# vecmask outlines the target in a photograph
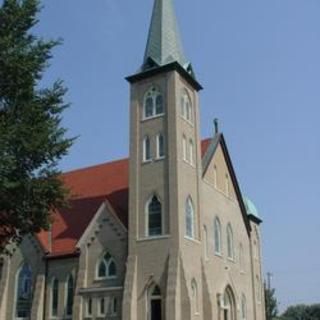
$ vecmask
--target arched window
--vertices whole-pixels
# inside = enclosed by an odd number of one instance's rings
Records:
[[[190,164],[194,164],[194,145],[192,140],[190,138],[189,143],[189,160]]]
[[[195,217],[193,203],[191,197],[188,197],[186,201],[185,208],[185,212],[186,230],[186,236],[190,238],[194,238],[194,229]]]
[[[182,96],[181,99],[181,116],[188,121],[192,123],[193,121],[193,113],[191,100],[186,90],[183,90]]]
[[[55,277],[52,281],[51,294],[51,316],[53,317],[57,317],[58,313],[58,309],[59,291],[59,282]]]
[[[218,166],[214,165],[213,178],[214,187],[217,188],[217,167]]]
[[[144,100],[144,119],[164,114],[164,103],[163,98],[159,90],[154,87],[152,87],[146,94]]]
[[[118,311],[118,301],[116,297],[112,297],[111,299],[110,308],[110,314],[113,316],[117,315]]]
[[[246,298],[244,294],[242,294],[241,301],[241,318],[242,320],[246,320],[247,316],[247,309],[246,302]]]
[[[230,181],[229,176],[227,173],[225,176],[225,192],[227,196],[230,196]]]
[[[147,136],[146,136],[143,141],[143,161],[146,162],[151,160],[151,149],[150,138]]]
[[[157,137],[157,158],[159,159],[164,158],[165,154],[164,148],[165,148],[164,142],[164,138],[163,134],[158,134]]]
[[[233,237],[233,233],[232,228],[230,224],[228,224],[227,229],[227,250],[228,258],[234,260],[234,248]]]
[[[117,271],[116,264],[113,258],[110,254],[109,252],[108,252],[104,254],[103,258],[99,261],[97,271],[97,278],[100,279],[113,279],[117,277]]]
[[[207,228],[205,225],[203,228],[204,237],[203,235],[204,249],[205,259],[208,259],[209,252],[208,251],[208,233]]]
[[[24,264],[20,269],[17,274],[16,295],[16,318],[24,318],[29,319],[31,311],[32,301],[32,274],[30,266],[28,264]]]
[[[86,317],[92,317],[93,313],[92,310],[93,312],[92,303],[92,299],[90,296],[88,299],[87,297],[86,304]]]
[[[161,291],[159,287],[160,286],[154,285],[156,286],[151,286],[149,290],[148,291],[148,314],[150,315],[149,319],[152,320],[161,320],[162,318],[162,300]]]
[[[74,280],[72,275],[70,274],[67,280],[66,287],[66,306],[65,308],[66,312],[66,316],[72,316],[73,310],[74,292]]]
[[[193,308],[194,314],[198,314],[199,313],[199,309],[198,294],[198,290],[196,281],[193,279],[191,283],[192,295]]]
[[[226,320],[235,320],[236,318],[236,305],[234,295],[232,289],[228,286],[225,291],[223,297],[222,309],[223,313],[223,319]]]
[[[98,310],[98,314],[100,317],[104,317],[106,314],[106,305],[105,305],[106,303],[105,298],[100,298],[99,301]]]
[[[148,202],[147,205],[147,214],[148,224],[147,222],[148,228],[148,236],[155,236],[162,235],[162,208],[161,203],[155,194]]]
[[[221,247],[221,226],[220,221],[218,217],[216,217],[214,221],[214,243],[215,253],[221,255],[222,252]]]
[[[242,243],[240,243],[239,248],[239,259],[240,271],[243,272],[244,272],[244,249]]]
[[[186,161],[187,161],[187,141],[185,136],[183,134],[182,141],[182,146],[183,160]]]

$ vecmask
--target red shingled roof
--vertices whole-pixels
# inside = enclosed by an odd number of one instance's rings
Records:
[[[43,231],[38,234],[39,241],[50,256],[62,256],[67,255],[76,251],[76,244],[79,240],[97,211],[103,202],[103,201],[108,200],[114,209],[122,223],[127,227],[128,223],[128,191],[129,163],[128,158],[116,161],[64,173],[62,177],[66,185],[71,191],[70,207],[65,209],[57,210],[53,215],[53,222],[51,230],[51,237],[49,232]],[[203,157],[210,143],[211,139],[206,139],[201,142],[201,152]]]

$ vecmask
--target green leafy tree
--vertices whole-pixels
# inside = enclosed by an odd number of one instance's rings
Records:
[[[44,73],[52,56],[52,50],[60,41],[46,41],[32,34],[31,30],[38,22],[37,18],[40,8],[39,0],[4,0],[0,8],[0,251],[8,240],[19,241],[23,235],[38,232],[42,229],[47,229],[50,223],[50,213],[53,209],[66,204],[67,193],[59,177],[60,173],[57,168],[57,163],[67,152],[73,141],[65,137],[66,131],[61,125],[61,116],[63,111],[67,106],[64,102],[65,89],[61,81],[55,82],[51,87],[41,88],[41,82]]]
[[[265,302],[266,316],[266,320],[272,320],[277,318],[278,314],[278,303],[277,299],[275,295],[275,290],[276,289],[267,287],[265,282],[264,286],[265,294]]]
[[[309,305],[305,305],[301,304],[301,305],[290,306],[282,315],[281,319],[284,320],[319,320],[320,318],[320,304]]]

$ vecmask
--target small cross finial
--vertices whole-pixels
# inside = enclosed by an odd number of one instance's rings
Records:
[[[219,122],[218,118],[215,118],[214,121],[214,131],[215,129],[214,133],[216,136],[219,132]]]

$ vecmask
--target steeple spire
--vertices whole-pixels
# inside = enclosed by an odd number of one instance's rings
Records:
[[[172,0],[155,0],[148,38],[142,70],[143,71],[156,67],[160,67],[173,62],[177,62],[190,73],[192,74],[192,69],[190,64],[185,57],[180,37]]]

